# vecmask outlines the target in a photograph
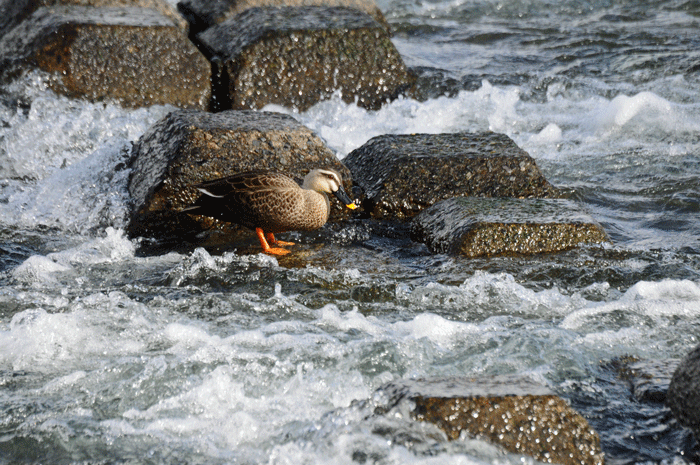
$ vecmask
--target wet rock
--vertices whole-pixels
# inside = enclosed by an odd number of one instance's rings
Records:
[[[666,404],[671,410],[678,421],[683,425],[691,429],[697,440],[700,440],[700,343],[680,362],[672,377],[667,393]]]
[[[569,406],[568,402],[554,394],[545,387],[517,376],[497,376],[492,378],[478,379],[455,378],[432,380],[412,380],[393,382],[379,389],[398,403],[408,402],[414,406],[410,413],[415,420],[433,423],[443,430],[449,439],[454,440],[465,434],[496,444],[511,452],[530,456],[541,462],[569,465],[578,464],[603,464],[603,458],[598,435],[583,417]]]
[[[619,369],[620,376],[629,382],[632,393],[636,399],[642,402],[664,403],[666,399],[666,394],[673,374],[679,364],[679,360],[675,359],[657,360],[637,360],[627,360]]]
[[[211,92],[211,67],[206,59],[187,38],[185,33],[167,17],[150,8],[97,8],[81,6],[40,7],[29,17],[0,39],[0,73],[4,82],[13,79],[30,70],[41,70],[50,76],[49,84],[54,91],[71,97],[99,101],[115,101],[126,107],[136,107],[157,104],[168,104],[188,108],[208,108]]]
[[[605,231],[572,201],[563,199],[530,199],[456,197],[440,202],[425,210],[412,220],[410,237],[415,241],[425,243],[433,253],[445,253],[465,256],[470,258],[513,254],[522,255],[563,251],[585,244],[606,242],[610,240]]]
[[[357,9],[370,15],[388,31],[389,26],[383,14],[373,0],[223,0],[185,0],[177,4],[178,8],[190,23],[192,31],[197,33],[237,15],[250,8],[259,7],[288,7],[311,6],[340,6]]]
[[[378,109],[382,103],[398,96],[412,85],[413,80],[384,28],[366,13],[351,8],[310,6],[306,7],[274,7],[252,8],[201,33],[197,37],[215,65],[215,97],[217,108],[258,109],[268,104],[276,104],[304,111],[321,100],[327,99],[335,92],[340,92],[343,100],[370,109]]]
[[[35,11],[41,7],[60,6],[68,5],[98,7],[103,8],[108,7],[136,7],[152,9],[167,17],[183,31],[187,31],[188,25],[184,18],[178,13],[174,6],[169,3],[165,0],[0,0],[0,37],[27,18]]]
[[[347,189],[351,186],[350,172],[312,131],[299,123],[291,116],[268,112],[242,111],[227,111],[213,114],[194,110],[181,110],[170,113],[146,132],[135,145],[132,151],[132,173],[129,184],[129,190],[133,204],[132,216],[127,231],[133,237],[189,237],[210,228],[217,228],[235,236],[240,233],[241,228],[220,223],[210,218],[180,213],[181,209],[193,203],[200,193],[191,185],[237,173],[257,169],[274,169],[286,172],[301,178],[310,170],[317,167],[329,167],[340,171]],[[332,198],[331,220],[337,220],[348,213]]]
[[[438,201],[458,196],[504,197],[527,198],[549,198],[559,196],[558,190],[547,181],[539,170],[534,159],[521,149],[506,135],[489,132],[476,133],[389,135],[375,137],[359,148],[348,154],[344,161],[352,172],[356,183],[364,189],[367,201],[364,206],[375,218],[400,220],[410,218]]]

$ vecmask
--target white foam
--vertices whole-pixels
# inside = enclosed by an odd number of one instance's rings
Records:
[[[522,102],[519,106],[517,130],[509,134],[523,148],[536,158],[554,159],[571,157],[576,158],[596,156],[638,150],[641,142],[650,149],[654,156],[686,154],[692,147],[684,142],[688,134],[700,131],[700,125],[693,115],[697,113],[697,106],[674,101],[647,90],[630,96],[622,94],[610,99],[598,95],[570,94],[562,90],[554,91],[545,102]],[[681,142],[658,144],[665,138],[676,139]]]
[[[7,127],[0,127],[0,133],[4,137],[0,160],[0,177],[42,179],[58,169],[68,167],[106,144],[113,144],[117,141],[124,143],[136,140],[148,127],[167,113],[172,107],[159,106],[137,109],[125,109],[113,104],[94,103],[66,98],[44,89],[45,85],[37,83],[27,90],[30,103],[27,113],[18,111],[8,118]]]
[[[576,344],[582,346],[581,353],[598,353],[607,358],[632,354],[642,357],[661,358],[678,356],[675,352],[678,346],[664,343],[660,346],[650,341],[664,340],[677,332],[677,328],[684,321],[695,321],[700,315],[700,288],[697,283],[685,280],[680,281],[667,279],[659,282],[638,282],[618,298],[600,302],[587,302],[570,312],[560,323],[561,328],[574,331],[580,335]],[[692,344],[693,336],[686,333],[677,335],[677,341],[686,340]]]
[[[621,317],[615,315],[625,315],[628,321],[638,321],[642,326],[651,325],[653,329],[660,330],[673,323],[674,317],[695,318],[700,316],[700,285],[688,280],[673,280],[669,279],[658,282],[640,282],[631,287],[618,299],[607,302],[589,302],[585,305],[578,308],[565,317],[561,323],[561,327],[570,329],[583,330],[594,320],[600,320],[596,326],[607,324],[602,318],[612,318],[608,325],[612,327],[615,320],[619,321]]]
[[[320,318],[319,323],[323,326],[332,326],[335,330],[344,331],[355,330],[363,332],[367,334],[377,336],[385,333],[386,329],[380,321],[376,318],[371,316],[367,317],[362,315],[356,308],[349,312],[345,312],[341,313],[337,306],[330,304],[320,309]]]
[[[274,267],[279,265],[275,257],[261,253],[254,255],[244,255],[240,256],[230,252],[225,253],[220,256],[213,256],[203,248],[197,248],[176,267],[169,274],[173,285],[177,286],[181,285],[188,280],[204,274],[215,273],[225,273],[228,268],[232,266],[249,267]]]
[[[653,282],[641,281],[632,286],[624,295],[624,299],[629,300],[636,300],[671,301],[681,303],[696,304],[700,304],[700,285],[690,280],[678,280],[666,279],[658,282]]]
[[[462,318],[481,318],[499,313],[493,309],[505,309],[503,313],[534,316],[556,316],[564,314],[577,305],[577,298],[564,295],[556,288],[534,291],[518,283],[512,275],[505,273],[494,274],[481,271],[477,271],[474,275],[467,279],[458,287],[433,282],[413,287],[399,286],[397,290],[397,299],[405,305],[415,309],[433,309],[443,311],[448,310]]]
[[[367,397],[369,393],[365,378],[352,369],[341,373],[320,369],[304,355],[299,362],[296,354],[306,354],[309,349],[317,350],[319,344],[303,335],[286,334],[283,327],[273,334],[275,324],[268,325],[255,338],[241,337],[239,333],[223,338],[209,333],[206,329],[187,323],[170,323],[164,331],[170,341],[176,343],[168,351],[177,357],[178,363],[194,366],[209,366],[218,365],[211,371],[200,376],[191,375],[187,384],[174,395],[166,396],[145,410],[131,409],[125,413],[124,417],[143,427],[144,431],[165,432],[177,435],[196,435],[227,449],[246,446],[253,447],[265,442],[278,433],[280,428],[289,423],[313,421],[334,407],[347,406],[354,399]],[[204,353],[209,353],[208,357],[200,357]],[[247,336],[252,331],[244,331]]]
[[[443,350],[452,349],[456,343],[460,342],[481,332],[481,328],[474,324],[448,320],[438,315],[427,313],[423,313],[416,316],[413,320],[406,322],[398,322],[393,325],[394,330],[404,333],[408,337],[417,340],[426,339],[434,346]]]
[[[305,447],[297,443],[289,443],[277,445],[272,449],[267,464],[273,465],[324,464],[352,465],[359,463],[356,456],[360,453],[372,458],[374,463],[417,465],[445,465],[530,464],[535,463],[531,459],[514,457],[508,460],[500,449],[490,448],[489,452],[493,460],[480,460],[461,453],[442,453],[437,456],[430,454],[417,454],[398,444],[393,444],[388,440],[378,435],[367,436],[356,433],[339,433],[333,442],[322,448],[315,448]],[[480,452],[487,449],[487,446],[481,448]]]
[[[648,119],[652,117],[656,120],[663,120],[673,116],[673,107],[669,101],[650,92],[645,91],[637,94],[631,97],[624,95],[620,95],[612,99],[607,106],[603,109],[598,117],[598,124],[604,127],[609,125],[624,126],[632,120],[636,118]]]
[[[73,270],[77,266],[119,262],[133,258],[135,253],[135,245],[130,239],[126,238],[123,231],[109,227],[105,231],[105,236],[87,240],[72,248],[42,256],[31,256],[11,272],[13,278],[18,281],[39,286],[51,283],[56,283],[55,275]]]
[[[39,306],[15,313],[7,327],[0,330],[0,365],[15,370],[48,371],[62,370],[69,368],[78,373],[94,362],[94,358],[103,357],[106,353],[115,356],[122,354],[140,354],[144,349],[148,334],[152,329],[151,323],[146,319],[139,316],[144,310],[140,304],[117,292],[106,294],[92,294],[69,302],[59,313],[51,313]],[[114,320],[121,321],[126,326],[112,325]]]
[[[297,113],[279,106],[269,105],[266,110],[288,113],[319,134],[341,159],[373,137],[386,134],[473,132],[487,130],[507,134],[520,146],[534,156],[552,159],[627,150],[630,145],[644,139],[655,141],[663,134],[698,132],[700,125],[693,115],[698,108],[673,102],[649,91],[644,91],[632,96],[620,95],[610,100],[597,95],[571,93],[555,83],[548,90],[546,102],[520,99],[520,88],[495,86],[484,80],[476,91],[460,91],[453,97],[440,97],[421,102],[406,98],[400,98],[385,105],[377,111],[364,110],[356,105],[344,103],[339,96],[320,102],[304,113]],[[663,151],[685,153],[684,149],[666,144]],[[628,131],[631,137],[619,136]]]
[[[69,166],[55,170],[35,183],[30,184],[16,183],[7,203],[0,205],[3,223],[17,227],[32,228],[43,226],[61,229],[68,232],[86,234],[109,226],[122,227],[126,224],[128,213],[128,170],[124,168],[125,157],[124,146],[118,142],[108,144],[96,150],[88,156],[76,161]]]
[[[385,105],[378,111],[369,111],[361,108],[353,103],[347,104],[337,95],[330,99],[319,103],[303,113],[298,113],[276,105],[268,105],[262,110],[283,112],[292,115],[303,124],[317,132],[332,149],[336,150],[341,159],[373,137],[384,134],[398,134],[454,132],[464,130],[489,130],[507,133],[511,132],[520,118],[516,112],[519,101],[519,91],[516,87],[502,88],[492,86],[488,81],[484,81],[481,88],[473,92],[461,91],[454,97],[440,97],[423,102],[405,98],[400,98]]]
[[[129,144],[137,139],[152,124],[173,108],[158,106],[133,110],[110,104],[93,104],[80,100],[73,100],[56,95],[39,84],[29,87],[29,108],[27,112],[5,110],[7,124],[0,126],[0,178],[6,181],[2,194],[4,202],[0,202],[0,223],[29,228],[41,225],[83,234],[109,226],[123,227],[127,213],[127,191],[128,171],[125,165]]]
[[[179,394],[161,400],[145,411],[131,410],[124,413],[125,418],[148,420],[144,429],[148,431],[167,431],[180,435],[188,434],[205,435],[215,434],[223,439],[228,447],[235,447],[245,442],[251,442],[258,439],[264,425],[249,413],[253,409],[256,399],[247,397],[242,384],[236,380],[236,375],[229,367],[219,366],[205,376],[201,382]]]
[[[389,323],[371,316],[367,317],[362,315],[356,308],[349,312],[341,312],[333,305],[329,304],[320,310],[320,318],[318,322],[324,328],[342,332],[353,331],[359,331],[379,341],[389,341],[398,340],[405,341],[416,340],[414,341],[425,340],[431,345],[442,350],[451,348],[457,343],[472,335],[478,333],[479,328],[474,324],[448,320],[441,316],[427,312],[416,315],[412,320]]]
[[[58,263],[50,258],[45,256],[31,256],[15,268],[11,273],[14,279],[20,282],[29,283],[41,283],[46,284],[55,281],[53,277],[53,273],[69,271],[71,267]]]
[[[630,146],[637,147],[640,140],[648,140],[652,144],[665,135],[679,134],[679,140],[686,140],[685,134],[700,131],[700,125],[696,117],[697,106],[673,101],[649,91],[643,91],[631,96],[621,95],[609,100],[595,93],[589,94],[571,92],[555,82],[547,89],[547,101],[520,100],[520,90],[516,87],[500,87],[483,80],[481,87],[474,91],[460,91],[453,97],[440,97],[423,102],[401,98],[387,104],[377,111],[367,111],[354,104],[346,104],[338,96],[319,103],[304,113],[299,114],[278,106],[269,106],[265,109],[289,113],[319,134],[338,155],[341,159],[373,137],[384,134],[441,133],[490,130],[507,134],[533,156],[544,158],[577,157],[628,150]],[[670,155],[687,153],[688,148],[681,144],[664,144],[659,150]],[[604,83],[590,83],[593,90],[598,86],[607,89]]]
[[[64,363],[76,357],[75,350],[80,350],[95,337],[93,330],[80,323],[81,318],[71,314],[49,314],[45,310],[39,308],[24,311],[14,315],[9,326],[9,330],[0,332],[0,366],[8,366],[15,370],[42,370],[42,365],[53,363]]]
[[[530,137],[529,144],[540,145],[548,145],[550,146],[559,142],[562,140],[562,130],[556,123],[550,123],[538,133]]]

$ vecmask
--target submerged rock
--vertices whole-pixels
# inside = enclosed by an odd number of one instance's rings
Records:
[[[530,456],[541,462],[567,465],[602,464],[604,456],[600,448],[599,436],[582,416],[570,407],[567,401],[555,395],[545,387],[522,378],[511,376],[497,376],[492,378],[478,379],[455,378],[431,380],[409,380],[393,382],[379,389],[391,397],[393,403],[410,402],[413,406],[411,413],[413,419],[433,423],[443,430],[449,439],[454,440],[465,434],[496,444],[511,452]]]
[[[411,238],[415,241],[425,243],[433,253],[445,253],[465,256],[471,258],[512,254],[525,255],[568,250],[584,244],[608,242],[609,238],[600,225],[582,211],[575,202],[563,199],[531,199],[456,197],[440,202],[425,210],[413,219],[411,226]]]
[[[114,7],[135,7],[152,9],[167,17],[182,30],[186,31],[188,27],[187,23],[183,17],[178,13],[174,6],[169,3],[165,0],[0,0],[0,37],[27,18],[35,11],[41,7],[69,5],[107,8]]]
[[[356,183],[364,189],[367,201],[365,207],[375,218],[400,220],[410,218],[438,201],[458,196],[503,197],[527,198],[531,197],[544,198],[558,197],[559,193],[544,177],[538,168],[534,159],[521,149],[506,135],[489,132],[476,133],[389,135],[375,137],[343,159],[352,172]]]
[[[611,364],[618,366],[619,376],[629,382],[632,395],[641,402],[660,403],[665,403],[667,391],[673,374],[677,368],[680,361],[676,359],[650,360],[640,360],[632,358],[622,359]]]
[[[280,7],[289,6],[293,7],[306,6],[340,6],[357,9],[368,14],[389,30],[389,26],[383,14],[373,0],[222,0],[185,0],[178,3],[178,8],[189,22],[193,31],[199,32],[235,16],[250,8],[259,7]]]
[[[81,6],[40,7],[29,17],[0,39],[0,74],[4,82],[13,79],[30,70],[39,70],[50,74],[49,84],[54,91],[72,97],[96,101],[113,100],[128,108],[158,104],[170,104],[186,108],[208,108],[211,92],[211,67],[206,59],[187,38],[185,33],[167,17],[150,8],[97,8]]]
[[[313,168],[326,167],[336,169],[342,175],[347,191],[351,185],[350,172],[313,132],[290,116],[271,112],[239,111],[227,111],[215,114],[190,110],[181,110],[170,113],[145,133],[135,145],[132,152],[132,174],[128,185],[133,204],[132,213],[127,230],[132,237],[186,237],[213,227],[221,228],[233,234],[242,229],[237,226],[227,226],[207,217],[184,214],[179,211],[194,202],[199,194],[193,185],[201,182],[256,169],[273,169],[287,172],[300,178]],[[332,201],[331,221],[347,214],[340,205]]]
[[[268,104],[277,104],[303,111],[338,91],[346,102],[355,102],[365,108],[378,109],[382,103],[398,96],[412,85],[413,80],[384,28],[366,13],[351,8],[310,6],[306,7],[278,7],[251,8],[203,32],[196,36],[215,64],[215,98],[217,107],[238,109],[258,109]]]
[[[671,379],[666,398],[666,404],[671,410],[678,421],[683,425],[691,429],[696,439],[700,441],[700,343],[680,362]]]

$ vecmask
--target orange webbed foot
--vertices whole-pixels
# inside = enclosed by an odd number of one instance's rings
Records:
[[[277,247],[270,247],[264,233],[261,228],[256,228],[256,233],[259,239],[264,253],[275,255],[285,255],[290,253],[289,250]],[[272,233],[268,233],[267,235],[270,242],[276,245],[294,245],[292,244],[275,240],[275,239]]]
[[[296,243],[283,241],[278,240],[274,237],[273,233],[267,233],[266,235],[268,243],[270,244],[284,246],[292,246]]]
[[[290,251],[286,249],[274,247],[274,248],[263,249],[263,252],[267,254],[281,256],[285,255],[290,253]]]

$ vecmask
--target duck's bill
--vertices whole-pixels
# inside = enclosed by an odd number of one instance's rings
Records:
[[[347,194],[341,186],[334,194],[346,207],[350,209],[354,209],[358,208],[358,207]]]

